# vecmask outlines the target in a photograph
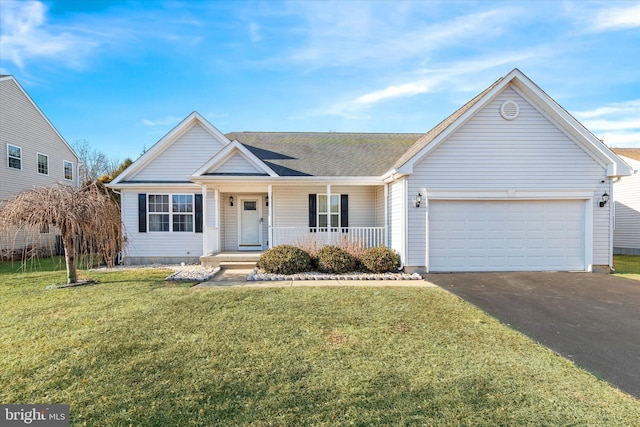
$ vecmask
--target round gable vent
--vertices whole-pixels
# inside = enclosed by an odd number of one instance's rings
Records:
[[[518,117],[519,113],[519,108],[518,104],[514,101],[508,100],[503,103],[500,108],[500,113],[503,118],[507,120],[513,120]]]

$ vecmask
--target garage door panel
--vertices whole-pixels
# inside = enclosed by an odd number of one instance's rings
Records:
[[[548,201],[431,201],[429,209],[429,271],[520,271],[571,270],[585,270],[584,256],[585,234],[584,202],[580,200]]]

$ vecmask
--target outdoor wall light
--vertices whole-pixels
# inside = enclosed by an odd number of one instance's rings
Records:
[[[234,206],[234,201],[233,196],[230,196],[229,199],[230,206]]]
[[[420,207],[421,201],[422,196],[420,192],[413,198],[414,205],[417,209],[418,208]]]
[[[601,208],[605,206],[609,200],[609,196],[606,192],[604,193],[603,194],[601,200],[599,203],[599,205]]]
[[[269,198],[268,194],[265,198],[266,205],[268,208],[269,204]]]

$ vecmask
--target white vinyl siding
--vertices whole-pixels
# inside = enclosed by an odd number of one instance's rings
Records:
[[[138,232],[138,193],[158,194],[162,189],[147,189],[145,190],[121,190],[122,206],[121,210],[124,230],[127,240],[125,250],[125,256],[134,259],[140,257],[150,259],[183,258],[196,258],[202,255],[203,241],[203,233],[181,232],[176,233],[158,232]],[[182,193],[193,193],[195,189],[187,187],[173,190]]]
[[[0,163],[0,201],[15,194],[34,187],[53,185],[64,180],[63,168],[55,165],[62,165],[64,159],[71,159],[77,163],[77,157],[48,121],[12,78],[1,78],[0,83],[0,144],[0,158],[6,159]],[[21,152],[21,169],[9,168],[9,150],[10,146],[19,147]],[[48,175],[38,174],[37,161],[37,152],[47,153],[49,165]],[[76,177],[66,184],[77,185]]]
[[[626,253],[640,253],[640,172],[636,172],[633,176],[624,177],[613,185],[613,198],[615,205],[615,228],[613,234],[613,245],[616,252],[623,253],[622,249],[627,249]],[[636,170],[640,170],[640,162],[626,157],[622,159]]]
[[[608,265],[610,260],[609,208],[599,208],[597,202],[604,191],[610,192],[609,183],[604,166],[598,163],[553,123],[509,86],[414,166],[413,175],[409,177],[407,204],[421,189],[469,189],[473,190],[510,189],[570,189],[593,190],[593,264]],[[424,266],[426,253],[426,214],[428,207],[424,202],[421,208],[408,207],[409,266]],[[520,112],[516,120],[504,120],[499,113],[502,102],[512,99],[519,104]]]
[[[184,182],[188,181],[191,174],[223,148],[223,144],[213,137],[204,127],[196,123],[162,152],[157,155],[152,161],[136,174],[128,179],[135,181],[165,181]]]
[[[313,186],[273,186],[274,202],[274,227],[308,227],[309,209],[308,194],[326,194],[326,186],[313,185]],[[347,194],[349,198],[349,227],[383,227],[385,223],[377,223],[377,217],[376,186],[353,186],[331,185],[331,195]],[[378,207],[383,210],[383,205]]]
[[[210,173],[223,174],[263,174],[264,172],[255,168],[254,166],[239,153],[235,153],[231,156],[217,168],[210,171]]]

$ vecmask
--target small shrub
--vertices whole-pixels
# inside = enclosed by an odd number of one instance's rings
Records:
[[[320,272],[329,273],[335,273],[337,274],[351,272],[355,270],[357,265],[357,260],[348,252],[336,246],[326,246],[319,250],[317,256],[318,268]]]
[[[301,249],[290,245],[278,245],[264,252],[261,256],[258,262],[258,266],[269,273],[286,275],[304,272],[310,270],[311,262],[311,258],[308,253]]]
[[[400,257],[396,251],[382,246],[371,248],[365,251],[360,260],[363,266],[369,271],[373,273],[383,273],[396,271],[400,265]]]

